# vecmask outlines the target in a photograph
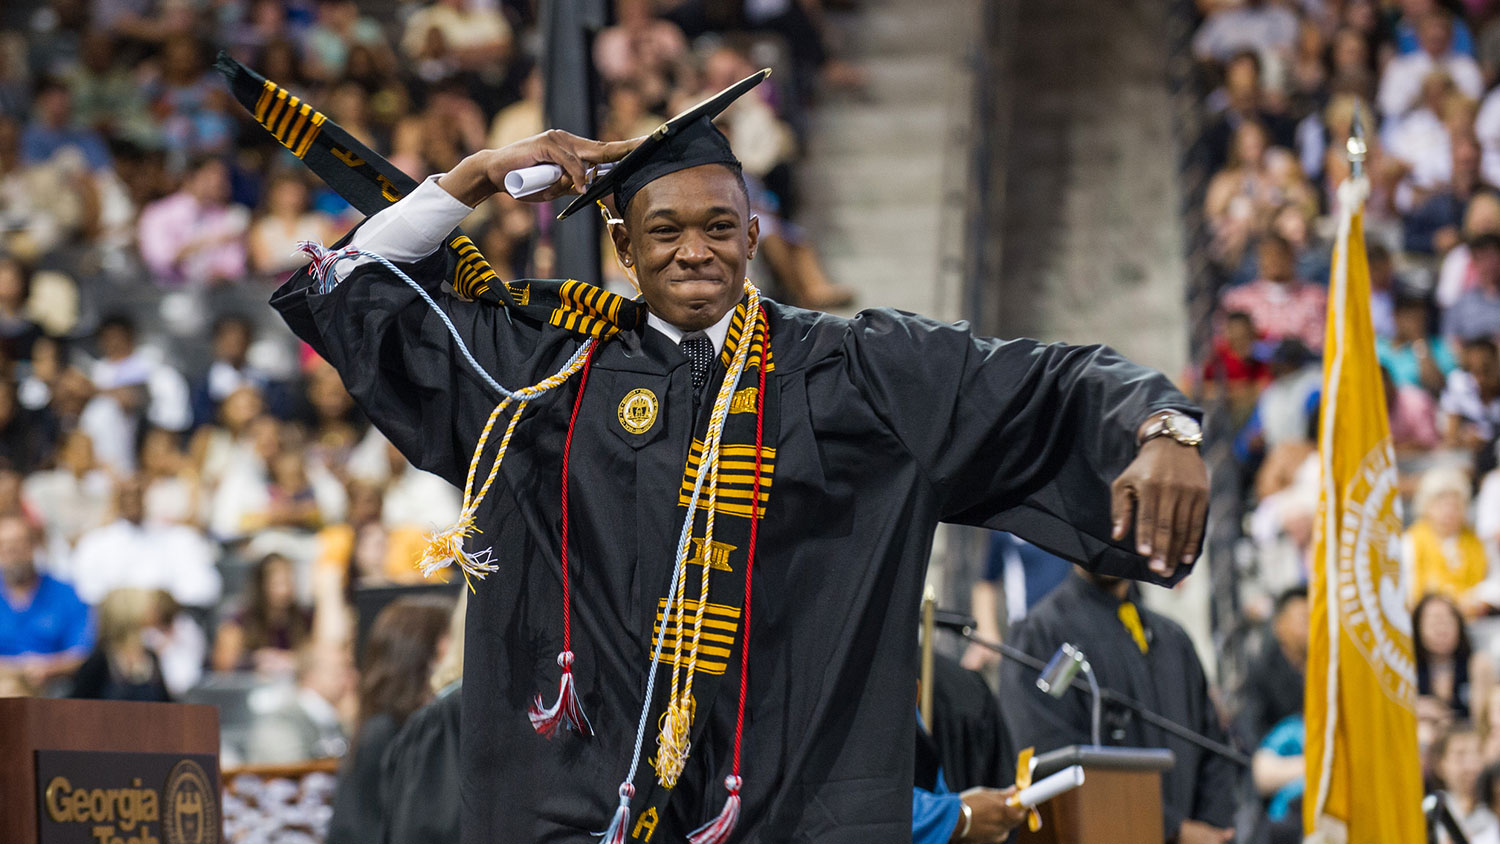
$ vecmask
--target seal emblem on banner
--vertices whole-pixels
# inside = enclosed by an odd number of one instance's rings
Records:
[[[162,820],[164,844],[219,844],[220,821],[218,807],[218,797],[213,788],[209,776],[199,764],[190,759],[184,759],[172,768],[163,791]]]
[[[1404,587],[1401,581],[1400,538],[1402,524],[1394,458],[1390,440],[1386,438],[1365,456],[1344,492],[1344,516],[1338,527],[1338,553],[1337,586],[1341,625],[1378,678],[1384,693],[1410,710],[1415,706],[1415,671],[1410,616],[1405,607]]]

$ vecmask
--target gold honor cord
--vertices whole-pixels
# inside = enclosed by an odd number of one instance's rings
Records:
[[[475,553],[467,552],[463,546],[468,538],[483,531],[476,526],[477,510],[495,479],[522,414],[531,400],[564,382],[582,369],[588,359],[587,350],[597,341],[589,340],[563,369],[535,385],[516,392],[516,407],[502,437],[488,475],[477,494],[472,494],[474,482],[486,444],[497,420],[513,400],[509,395],[500,401],[490,415],[481,433],[469,466],[462,505],[458,519],[446,529],[427,536],[427,546],[417,565],[426,578],[450,564],[458,564],[470,589],[474,590],[473,580],[483,578],[498,568],[492,559],[492,549],[487,548]]]

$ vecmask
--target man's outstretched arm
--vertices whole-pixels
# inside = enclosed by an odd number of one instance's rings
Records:
[[[915,458],[938,495],[943,520],[1007,530],[1057,554],[1105,574],[1168,583],[1180,578],[1182,561],[1197,555],[1207,508],[1206,472],[1196,450],[1162,437],[1139,443],[1137,438],[1154,415],[1166,411],[1196,415],[1198,410],[1161,374],[1129,362],[1107,347],[1045,344],[1032,340],[1004,341],[974,336],[967,328],[886,310],[871,310],[853,319],[846,343],[850,379]]]

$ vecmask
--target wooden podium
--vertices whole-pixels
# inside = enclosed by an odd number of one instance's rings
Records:
[[[60,844],[101,841],[96,831],[106,825],[116,830],[103,840],[170,843],[222,841],[218,771],[219,735],[217,710],[212,706],[88,700],[18,698],[0,700],[0,842],[7,844]]]
[[[1161,772],[1172,767],[1176,760],[1168,749],[1070,746],[1036,757],[1033,769],[1033,782],[1072,765],[1083,766],[1085,774],[1085,784],[1038,807],[1042,820],[1042,827],[1034,833],[1021,826],[1016,839],[1024,844],[1092,844],[1097,841],[1115,844],[1161,844],[1164,840],[1161,805]]]

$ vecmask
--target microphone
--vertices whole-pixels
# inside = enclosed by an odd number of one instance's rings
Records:
[[[1093,747],[1100,746],[1102,696],[1091,666],[1083,652],[1073,644],[1065,642],[1045,665],[1021,651],[1003,643],[989,643],[978,639],[973,632],[978,622],[971,616],[953,611],[935,610],[933,614],[934,625],[956,632],[965,638],[997,651],[1003,655],[1040,672],[1036,680],[1037,688],[1055,699],[1061,699],[1081,671],[1086,677],[1091,698],[1091,735]]]
[[[1101,695],[1097,681],[1091,666],[1083,652],[1071,643],[1064,642],[1035,681],[1037,688],[1055,699],[1061,699],[1071,686],[1076,676],[1081,672],[1087,679],[1091,696],[1091,738],[1093,747],[1100,747],[1101,715]]]
[[[1094,696],[1093,736],[1095,745],[1099,744],[1099,707],[1102,699],[1135,712],[1145,721],[1166,732],[1246,768],[1250,766],[1250,758],[1234,748],[1204,736],[1162,716],[1134,699],[1112,689],[1099,687],[1090,666],[1085,675],[1090,682],[1086,686],[1076,677],[1076,673],[1084,672],[1084,666],[1079,664],[1073,676],[1048,678],[1049,687],[1041,690],[1058,698],[1069,687],[1087,688]],[[1062,649],[1047,662],[1004,642],[993,642],[980,637],[974,632],[978,622],[973,616],[956,611],[937,609],[934,613],[934,624],[957,634],[968,641],[1000,654],[1005,658],[1038,672],[1040,678],[1048,674],[1050,663],[1058,661]],[[1072,647],[1081,657],[1082,652]]]

